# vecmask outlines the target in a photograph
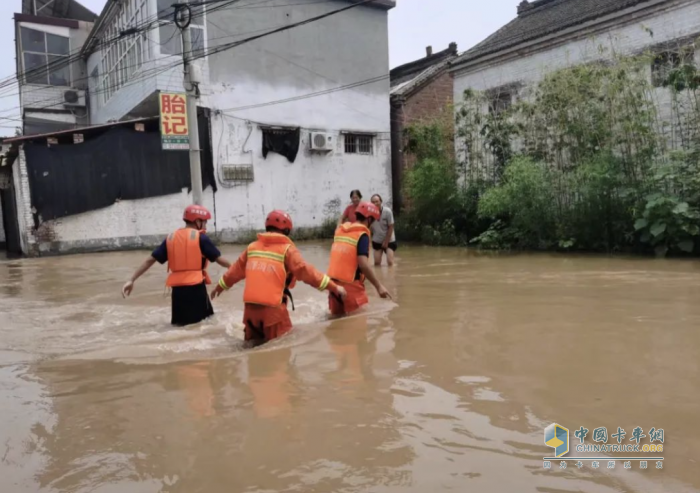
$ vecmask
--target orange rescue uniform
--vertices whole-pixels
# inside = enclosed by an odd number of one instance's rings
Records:
[[[322,291],[327,289],[333,293],[337,293],[337,286],[330,278],[317,270],[313,266],[306,264],[298,250],[287,236],[276,233],[258,233],[258,240],[252,243],[248,247],[221,279],[219,283],[220,287],[227,290],[240,281],[246,279],[243,298],[245,305],[243,320],[245,327],[245,339],[270,341],[291,331],[292,325],[286,305],[288,289],[294,287],[297,279]]]
[[[182,228],[169,235],[166,241],[169,274],[166,283],[167,287],[191,286],[198,285],[202,283],[211,284],[210,278],[206,270],[208,262],[202,253],[200,246],[200,231],[190,228]]]
[[[328,274],[331,279],[347,290],[347,297],[343,300],[333,294],[329,294],[329,309],[333,315],[342,315],[352,313],[369,302],[364,283],[365,278],[363,274],[357,275],[359,265],[357,249],[361,236],[366,235],[371,239],[371,231],[365,226],[358,223],[344,223],[335,230],[334,240],[331,250]]]

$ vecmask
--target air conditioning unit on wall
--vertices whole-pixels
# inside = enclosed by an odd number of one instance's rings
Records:
[[[64,103],[62,104],[66,107],[86,107],[86,94],[84,90],[68,90],[63,93],[64,99]]]
[[[322,132],[310,132],[310,149],[314,151],[323,151],[325,152],[332,151],[333,147],[333,138],[330,134]]]

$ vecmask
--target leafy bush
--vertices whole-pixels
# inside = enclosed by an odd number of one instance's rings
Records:
[[[508,237],[518,240],[518,244],[509,246],[524,248],[549,248],[555,236],[556,224],[556,211],[552,185],[552,174],[545,164],[523,157],[516,157],[506,167],[502,183],[486,191],[479,203],[479,215],[483,218],[502,221],[510,225],[512,229]]]

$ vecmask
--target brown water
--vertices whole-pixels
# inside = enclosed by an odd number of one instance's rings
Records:
[[[334,492],[679,492],[700,491],[700,418],[700,262],[548,255],[485,255],[454,249],[400,248],[397,267],[378,272],[395,296],[395,303],[374,298],[366,312],[348,319],[328,321],[325,296],[305,286],[296,290],[295,332],[254,351],[242,350],[241,286],[216,303],[217,317],[187,331],[169,327],[169,301],[163,293],[164,269],[156,267],[139,282],[131,299],[122,301],[119,288],[146,253],[123,253],[0,262],[0,492],[98,492],[103,493]],[[619,460],[614,469],[578,467],[543,469],[543,457],[553,455],[543,442],[543,428],[554,421],[573,430],[594,428],[605,425],[611,435],[621,425],[631,437],[633,427],[665,429],[664,454],[664,468],[641,470],[637,461],[628,471]],[[303,245],[306,258],[323,269],[327,263],[328,244]],[[233,260],[241,248],[225,248],[226,256]]]

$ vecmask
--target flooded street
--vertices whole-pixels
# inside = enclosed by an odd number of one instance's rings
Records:
[[[120,288],[147,253],[135,252],[0,261],[0,492],[120,493],[319,492],[427,493],[432,492],[700,492],[700,436],[695,436],[700,408],[700,262],[590,256],[484,254],[449,248],[401,247],[396,267],[377,270],[395,301],[380,300],[370,288],[370,306],[359,315],[335,321],[328,319],[326,296],[304,285],[295,290],[294,332],[257,350],[242,350],[242,284],[215,302],[216,317],[188,330],[170,328],[170,300],[164,296],[165,267],[155,267],[138,282],[130,300],[121,299]],[[593,428],[606,427],[610,435],[620,426],[627,431],[626,444],[634,427],[665,429],[662,468],[623,468],[623,463],[592,469],[591,465],[543,468],[543,459],[554,452],[544,444],[543,429],[553,422],[569,428],[573,456],[578,427],[590,429],[586,443],[592,443]],[[329,243],[301,244],[306,259],[323,270],[328,265]],[[243,248],[227,245],[223,254],[233,261]],[[224,270],[215,265],[210,271],[216,280]]]

